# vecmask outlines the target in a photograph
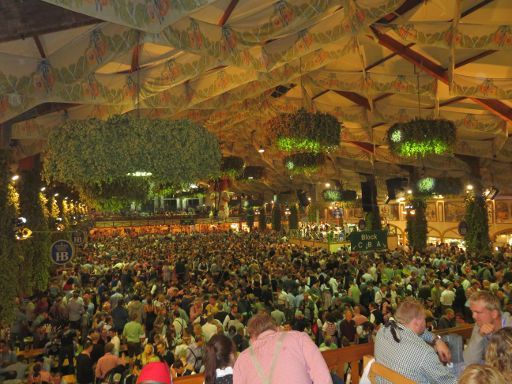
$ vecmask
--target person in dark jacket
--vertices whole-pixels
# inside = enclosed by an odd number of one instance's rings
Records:
[[[89,384],[93,383],[94,379],[93,363],[90,355],[93,349],[93,345],[91,341],[87,340],[84,345],[83,351],[78,355],[76,359],[77,363],[76,374],[77,384]]]

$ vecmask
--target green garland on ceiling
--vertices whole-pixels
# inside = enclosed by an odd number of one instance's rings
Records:
[[[453,196],[460,195],[463,191],[463,186],[462,181],[458,178],[452,178],[448,177],[442,178],[425,177],[418,180],[416,184],[417,189],[417,193],[424,195],[429,195],[436,194],[434,195]]]
[[[70,120],[50,133],[46,147],[43,167],[46,180],[50,182],[62,182],[80,191],[91,191],[97,185],[101,191],[105,188],[110,188],[111,183],[122,183],[128,174],[139,172],[151,173],[150,177],[143,178],[149,183],[165,183],[173,185],[187,185],[200,180],[219,176],[221,155],[217,138],[201,126],[187,120],[151,120],[143,118],[139,119],[125,115],[115,115],[104,121],[93,119],[80,121]],[[133,192],[126,190],[127,195]]]
[[[325,158],[322,154],[314,153],[297,153],[284,157],[284,164],[287,170],[291,174],[304,174],[308,175],[317,172],[320,166],[324,164]]]
[[[9,324],[13,320],[16,307],[15,302],[19,287],[19,279],[18,279],[21,261],[19,250],[19,243],[15,239],[15,231],[13,223],[17,216],[16,210],[10,189],[11,178],[10,163],[10,152],[6,149],[0,149],[0,250],[0,319],[0,323],[5,324]]]
[[[387,131],[387,143],[392,153],[398,156],[405,157],[422,157],[433,154],[440,155],[452,152],[456,139],[456,129],[455,125],[452,121],[441,119],[415,119],[405,123],[396,123]]]
[[[131,202],[142,203],[148,199],[150,192],[150,186],[146,178],[125,176],[107,183],[87,185],[82,187],[79,191],[80,193],[80,199],[90,207],[94,208],[102,212],[108,212],[117,213],[129,207]]]
[[[470,195],[466,200],[466,207],[465,220],[467,224],[467,231],[464,237],[467,249],[468,252],[478,256],[483,255],[487,256],[491,254],[488,217],[485,198],[480,195]]]
[[[342,128],[338,120],[330,114],[317,112],[311,113],[302,108],[294,113],[281,114],[270,121],[269,126],[271,135],[275,137],[277,148],[282,151],[289,152],[310,152],[315,153],[328,152],[333,150],[339,146]]]
[[[241,177],[244,171],[245,164],[243,159],[241,157],[233,156],[229,156],[227,157],[222,157],[221,162],[221,171],[222,175],[224,175],[234,179]]]
[[[327,202],[336,202],[349,201],[353,201],[357,199],[357,192],[352,190],[344,190],[330,189],[327,189],[323,190],[322,195],[323,199]]]
[[[425,212],[426,208],[426,203],[424,199],[415,197],[408,203],[411,207],[406,217],[406,228],[409,245],[413,251],[422,251],[425,249],[427,242],[427,231],[428,233],[427,221]]]

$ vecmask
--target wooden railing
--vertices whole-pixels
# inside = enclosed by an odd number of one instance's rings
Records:
[[[365,355],[374,355],[374,343],[367,343],[321,352],[324,358],[330,371],[335,373],[343,379],[346,367],[350,364],[351,372],[351,383],[355,384],[359,384],[360,376],[362,373],[360,370],[360,363],[363,359]],[[443,335],[456,333],[461,335],[465,341],[469,339],[473,328],[472,324],[435,331],[436,334]],[[174,379],[173,383],[184,384],[202,384],[205,377],[201,374]]]

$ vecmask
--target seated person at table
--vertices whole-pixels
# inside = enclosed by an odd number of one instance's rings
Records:
[[[456,384],[456,378],[442,362],[451,362],[451,353],[446,344],[439,338],[434,337],[432,333],[426,330],[425,310],[421,302],[411,299],[405,299],[398,307],[394,315],[394,319],[389,321],[388,325],[380,328],[377,334],[375,344],[375,358],[377,362],[405,376],[419,384]],[[434,343],[433,346],[427,343]]]
[[[470,307],[475,324],[472,334],[464,353],[464,360],[465,364],[478,364],[482,363],[487,345],[489,341],[489,336],[500,329],[507,326],[512,326],[512,317],[507,313],[502,313],[499,299],[494,295],[487,291],[479,291],[472,294],[469,300]]]

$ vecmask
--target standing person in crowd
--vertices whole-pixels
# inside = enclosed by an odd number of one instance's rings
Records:
[[[91,358],[91,354],[93,347],[92,341],[86,340],[83,346],[83,350],[77,357],[77,367],[76,374],[77,384],[92,384],[94,381],[94,376],[93,363]]]
[[[469,304],[475,324],[468,344],[464,351],[464,362],[467,364],[478,364],[482,363],[488,342],[488,337],[497,331],[504,327],[508,327],[512,326],[512,317],[507,313],[502,313],[499,299],[493,294],[487,291],[477,291],[470,296],[469,300]]]
[[[128,352],[128,356],[132,357],[139,354],[141,350],[141,339],[144,335],[144,331],[141,322],[137,321],[138,317],[138,313],[132,313],[131,317],[131,321],[126,324],[123,330],[123,337],[125,337],[127,342]]]
[[[297,384],[331,384],[332,380],[326,364],[318,348],[305,333],[295,331],[279,332],[277,326],[271,316],[266,312],[262,311],[250,319],[246,327],[251,339],[251,346],[240,354],[235,363],[233,379],[234,384],[292,383]]]
[[[95,372],[95,376],[97,381],[101,382],[111,370],[119,366],[124,366],[126,363],[124,359],[124,355],[120,358],[113,354],[114,344],[108,342],[105,346],[105,353],[98,361],[96,365]]]
[[[205,374],[205,384],[233,384],[233,367],[235,359],[235,346],[232,340],[222,334],[217,334],[212,337],[206,346],[205,367],[204,376]]]
[[[436,338],[433,334],[426,330],[425,311],[421,303],[412,299],[405,299],[398,307],[395,313],[395,317],[389,324],[378,331],[375,344],[375,358],[377,362],[405,376],[419,384],[456,384],[456,378],[443,363],[451,361],[451,354],[449,348],[440,338]],[[433,347],[427,343],[434,343]]]

